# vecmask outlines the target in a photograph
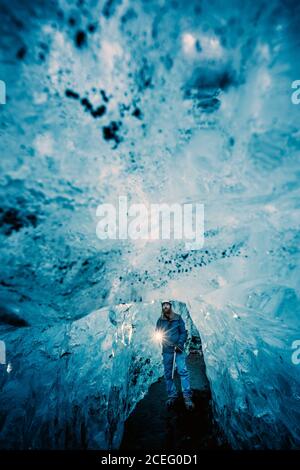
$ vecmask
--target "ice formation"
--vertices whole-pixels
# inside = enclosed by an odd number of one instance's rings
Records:
[[[1,1],[0,78],[6,85],[6,104],[0,105],[1,153],[1,273],[0,292],[1,314],[0,339],[6,344],[6,364],[1,366],[0,447],[116,447],[120,441],[123,420],[148,387],[162,373],[157,351],[142,341],[151,331],[154,313],[159,314],[159,298],[174,298],[185,303],[202,338],[207,372],[212,389],[215,416],[234,448],[287,448],[300,446],[299,366],[292,360],[293,345],[299,338],[299,106],[292,103],[292,82],[300,78],[299,45],[299,4],[295,1],[171,1],[90,0],[80,1]],[[183,242],[166,242],[98,240],[96,236],[96,206],[102,202],[115,202],[120,195],[127,195],[131,202],[202,202],[205,207],[205,242],[202,250],[186,251]],[[133,377],[129,367],[137,368],[136,384],[129,386],[124,377]],[[139,324],[135,335],[123,309]]]
[[[2,338],[8,346],[7,354],[10,360],[11,370],[2,370],[1,395],[1,405],[2,425],[0,437],[0,447],[12,449],[21,448],[46,449],[117,449],[122,439],[124,422],[134,408],[138,400],[142,399],[151,384],[163,374],[160,345],[154,340],[153,335],[160,308],[158,301],[140,304],[132,303],[99,309],[80,319],[69,323],[61,322],[48,328],[40,326],[12,329],[8,327],[2,331]],[[182,315],[186,323],[189,343],[197,332],[192,322],[185,304],[174,302],[175,310]]]

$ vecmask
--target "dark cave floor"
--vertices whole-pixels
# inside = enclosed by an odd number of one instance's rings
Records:
[[[160,378],[157,382],[151,385],[147,394],[137,405],[125,423],[123,439],[119,450],[181,450],[224,449],[229,448],[217,430],[212,418],[211,401],[211,394],[205,370],[205,365],[201,351],[196,350],[189,353],[187,360],[187,366],[189,371],[195,409],[191,411],[187,411],[184,406],[182,396],[177,401],[173,409],[167,411],[166,404],[167,397],[164,378]],[[177,387],[180,391],[179,378],[176,372]]]

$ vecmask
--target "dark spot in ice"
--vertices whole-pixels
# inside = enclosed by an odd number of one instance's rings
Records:
[[[201,44],[198,38],[195,44],[195,48],[197,52],[201,52],[202,50]]]
[[[108,19],[114,14],[116,9],[118,5],[122,3],[122,0],[107,0],[103,8],[102,12],[104,16]]]
[[[121,118],[122,117],[124,117],[126,111],[129,111],[130,107],[129,105],[125,105],[124,103],[120,103],[119,106],[119,110]]]
[[[100,106],[96,108],[97,109],[91,111],[92,116],[95,118],[96,118],[100,117],[104,115],[106,111],[106,107],[103,105]]]
[[[109,99],[106,94],[104,90],[101,89],[100,91],[102,98],[104,102],[108,102],[109,100]]]
[[[199,107],[208,112],[212,112],[217,110],[220,106],[221,103],[219,99],[215,98],[211,98],[209,99],[202,99],[198,104]]]
[[[109,310],[109,319],[111,323],[115,326],[117,326],[118,322],[117,324],[117,316],[115,311],[113,310]]]
[[[70,17],[68,21],[69,25],[71,26],[75,26],[76,22],[75,18],[71,17]]]
[[[63,19],[64,18],[64,14],[63,10],[59,9],[57,12],[57,16],[59,19]]]
[[[4,212],[1,216],[1,227],[4,226],[4,232],[6,235],[10,235],[13,231],[19,231],[23,226],[22,220],[18,213],[18,211],[14,209],[8,209],[8,210]]]
[[[10,307],[1,306],[0,309],[0,323],[5,324],[6,324],[17,327],[24,327],[29,326],[29,323],[14,312],[13,312],[8,308]]]
[[[137,79],[137,80],[139,91],[141,91],[145,89],[153,86],[152,81],[152,68],[148,63],[146,59],[143,60],[143,65],[138,74]]]
[[[67,351],[65,352],[64,353],[60,355],[60,359],[61,358],[68,356],[72,354],[73,353]]]
[[[116,144],[120,143],[121,139],[119,135],[118,136],[118,132],[120,128],[120,122],[112,121],[108,126],[104,126],[103,129],[103,136],[105,140],[114,140]]]
[[[219,87],[224,90],[225,89],[227,89],[234,81],[233,77],[228,73],[230,72],[225,72],[221,74],[219,82]]]
[[[68,88],[65,92],[65,95],[70,98],[77,99],[79,99],[79,94],[69,89]]]
[[[167,70],[170,70],[173,66],[173,60],[171,56],[169,55],[165,55],[167,56],[163,56],[162,55],[161,60]]]
[[[1,279],[0,284],[1,286],[6,287],[13,287],[13,284],[7,283],[6,281],[2,280]]]
[[[86,33],[84,31],[80,30],[76,33],[75,38],[75,43],[78,48],[81,48],[86,44],[87,40]]]
[[[26,216],[26,218],[30,223],[33,227],[36,227],[37,226],[37,222],[38,222],[37,218],[35,214],[30,214]]]
[[[92,111],[93,107],[89,100],[86,98],[82,98],[81,100],[81,104],[82,104],[86,111]]]
[[[12,20],[14,24],[15,24],[18,29],[23,29],[24,27],[24,23],[22,21],[15,17],[12,17]]]
[[[11,208],[1,212],[0,219],[0,226],[3,230],[4,234],[8,236],[12,234],[14,231],[17,232],[24,227],[29,226],[36,227],[38,220],[35,214],[28,214],[24,215],[14,208]]]
[[[106,107],[103,105],[101,105],[94,109],[92,103],[88,100],[89,99],[85,97],[80,100],[80,101],[86,112],[89,112],[94,118],[98,118],[103,116],[104,115],[106,111]],[[69,89],[65,90],[65,95],[70,98],[75,99],[79,99],[80,95],[76,92],[73,91]]]
[[[96,30],[96,25],[94,24],[89,24],[88,29],[88,30],[90,33],[94,33]]]
[[[142,118],[142,114],[140,109],[138,107],[133,111],[132,115],[137,118],[140,119]]]
[[[16,56],[19,60],[23,60],[25,58],[27,51],[26,47],[24,46],[22,46],[17,52]]]
[[[232,72],[227,70],[212,70],[208,68],[202,68],[198,67],[193,73],[192,77],[187,82],[184,88],[184,99],[194,99],[197,106],[208,112],[212,112],[217,110],[221,103],[218,97],[220,90],[225,90],[234,85],[238,85],[236,78]]]
[[[63,271],[68,269],[68,265],[60,265],[62,266],[58,266],[58,269]]]
[[[48,44],[47,44],[43,42],[41,42],[40,45],[41,49],[46,52],[49,50]]]
[[[121,21],[124,25],[127,21],[137,18],[138,16],[134,9],[133,8],[129,8],[121,17]]]

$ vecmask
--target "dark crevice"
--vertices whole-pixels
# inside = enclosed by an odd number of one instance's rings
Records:
[[[125,423],[123,439],[119,450],[145,451],[180,450],[190,451],[204,449],[228,449],[229,445],[215,422],[213,418],[211,393],[209,383],[206,375],[205,364],[202,351],[200,335],[195,334],[191,339],[189,346],[189,354],[187,358],[187,366],[189,370],[195,408],[192,412],[186,410],[181,395],[172,409],[168,410],[166,406],[167,397],[164,378],[162,377],[156,382],[151,385],[146,395],[137,405]],[[180,382],[177,372],[175,378],[177,389],[180,390]]]

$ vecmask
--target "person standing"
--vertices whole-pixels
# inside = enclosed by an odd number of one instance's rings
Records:
[[[192,401],[192,391],[191,391],[189,375],[186,364],[186,354],[184,350],[184,346],[187,338],[187,333],[184,322],[181,316],[173,311],[171,301],[164,301],[162,304],[162,310],[161,315],[157,321],[155,330],[159,335],[162,345],[162,351],[164,371],[164,375],[166,383],[167,395],[168,393],[167,407],[171,407],[174,403],[178,396],[178,394],[172,373],[175,361],[178,373],[180,377],[181,385],[184,401],[186,408],[190,410],[194,408],[194,405]]]

